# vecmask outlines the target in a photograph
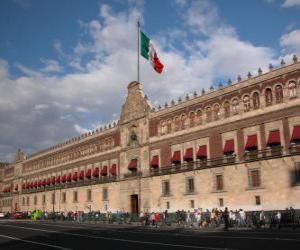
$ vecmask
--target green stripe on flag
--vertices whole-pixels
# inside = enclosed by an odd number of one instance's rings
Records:
[[[142,56],[148,60],[149,58],[149,44],[150,40],[141,30],[140,32],[141,42],[141,46],[140,50],[141,56]]]

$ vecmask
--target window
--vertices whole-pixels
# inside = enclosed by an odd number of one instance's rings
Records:
[[[211,122],[212,118],[212,112],[210,107],[207,107],[206,110],[206,120],[207,124],[209,122]]]
[[[195,178],[187,178],[186,183],[186,193],[193,193],[195,192],[194,179]]]
[[[103,188],[102,193],[102,199],[104,200],[108,200],[108,188]]]
[[[281,85],[276,85],[275,89],[275,93],[276,103],[279,103],[283,101],[283,90]]]
[[[197,123],[197,124],[201,125],[199,124],[202,124],[202,111],[200,110],[198,110],[196,115]]]
[[[260,172],[257,168],[256,170],[250,170],[249,173],[249,185],[251,188],[260,187],[261,183],[260,182]]]
[[[24,207],[25,203],[25,197],[23,197],[22,200],[22,204]]]
[[[162,135],[166,134],[167,130],[166,124],[164,120],[162,123],[161,121],[161,135]]]
[[[65,203],[66,201],[66,192],[63,192],[62,195],[62,203]]]
[[[55,193],[52,193],[52,197],[51,202],[53,204],[55,204]]]
[[[86,200],[88,201],[91,201],[92,199],[92,193],[91,189],[88,189],[87,192],[86,198],[87,196]]]
[[[27,206],[31,205],[30,204],[30,197],[27,197]]]
[[[232,102],[232,111],[234,115],[238,114],[239,110],[239,101],[236,97]]]
[[[175,131],[179,131],[181,126],[180,119],[178,116],[174,118],[175,126]]]
[[[251,107],[250,99],[249,95],[245,95],[243,98],[244,112],[246,112],[250,111]]]
[[[227,100],[226,103],[225,101],[223,107],[224,105],[224,114],[225,118],[229,117],[230,115],[230,104]]]
[[[215,104],[213,110],[214,121],[215,120],[219,120],[220,116],[220,106],[217,104]]]
[[[190,200],[190,208],[194,209],[193,208],[195,207],[194,202],[194,200]]]
[[[296,82],[293,81],[289,83],[288,86],[289,98],[295,98],[297,95]]]
[[[269,88],[268,87],[265,91],[265,98],[266,106],[272,105],[272,90]]]
[[[253,95],[253,107],[254,109],[258,109],[260,107],[260,103],[259,94],[258,92],[254,92]]]
[[[79,192],[75,191],[73,193],[73,202],[78,202],[78,193]]]
[[[185,114],[184,113],[181,117],[181,129],[185,129],[187,126],[187,118]]]
[[[190,122],[190,127],[194,127],[195,125],[195,113],[194,112],[190,112],[189,118]]]
[[[37,196],[35,194],[34,199],[34,205],[37,205]]]
[[[224,206],[224,202],[223,198],[219,198],[219,206],[222,207]]]
[[[260,196],[255,196],[255,204],[257,205],[261,205],[261,201]]]
[[[46,196],[44,194],[42,197],[42,204],[46,204]]]
[[[166,203],[166,209],[170,209],[170,202],[168,200]]]
[[[170,118],[167,122],[167,133],[171,133],[172,131],[172,121]]]
[[[170,182],[168,181],[163,181],[162,186],[162,192],[163,196],[169,196],[170,194]]]
[[[218,174],[217,176],[216,174],[216,190],[220,191],[223,190],[223,175],[222,174]]]

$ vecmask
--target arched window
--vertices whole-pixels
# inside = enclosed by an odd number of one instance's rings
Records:
[[[185,114],[184,114],[182,115],[181,116],[181,129],[185,129],[187,126],[187,118]]]
[[[239,101],[236,97],[232,102],[232,111],[234,115],[238,114],[239,112]]]
[[[190,126],[190,127],[194,127],[195,125],[195,113],[194,112],[190,112],[189,116]]]
[[[254,92],[253,95],[252,100],[253,98],[253,107],[254,109],[258,109],[260,107],[260,103],[259,94],[258,92]]]
[[[171,133],[172,131],[172,120],[170,119],[168,119],[167,124],[167,133]]]
[[[196,114],[197,124],[202,124],[202,111],[200,110],[198,110]]]
[[[217,104],[215,104],[213,108],[213,112],[214,120],[218,120],[220,117],[220,106]]]
[[[212,118],[212,114],[211,107],[207,107],[206,110],[206,120],[207,124],[209,122],[211,122]]]
[[[246,112],[250,111],[251,107],[250,99],[249,95],[245,95],[243,98],[244,112]]]
[[[224,115],[225,117],[229,117],[230,115],[230,103],[227,101],[225,101],[223,106],[224,108]]]
[[[289,83],[288,86],[289,98],[295,98],[297,95],[297,89],[296,82],[293,81]]]
[[[266,106],[272,105],[272,90],[269,88],[268,87],[265,91],[265,98]]]
[[[281,85],[276,85],[275,88],[275,94],[276,102],[279,103],[283,101],[283,90]]]
[[[181,123],[180,125],[180,119],[177,115],[174,120],[175,126],[175,131],[179,131],[181,126],[180,127]]]
[[[161,135],[162,135],[166,134],[167,130],[166,123],[167,122],[163,121],[161,123]]]

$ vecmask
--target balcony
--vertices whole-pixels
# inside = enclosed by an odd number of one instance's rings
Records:
[[[277,158],[283,156],[283,147],[281,146],[272,146],[274,147],[269,147],[263,150],[258,150],[246,151],[244,155],[244,157],[245,161],[249,162],[250,161],[255,161],[263,159]]]
[[[125,179],[129,178],[140,177],[142,176],[142,172],[138,171],[132,171],[128,173],[123,174],[125,175],[124,176]]]

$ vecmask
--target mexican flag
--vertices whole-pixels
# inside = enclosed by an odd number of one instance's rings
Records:
[[[150,39],[141,31],[140,30],[141,45],[140,50],[141,56],[150,61],[151,64],[155,71],[159,73],[162,73],[164,66],[160,61],[158,57],[154,47]]]

